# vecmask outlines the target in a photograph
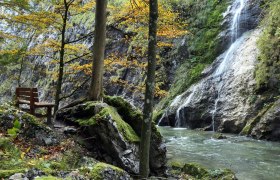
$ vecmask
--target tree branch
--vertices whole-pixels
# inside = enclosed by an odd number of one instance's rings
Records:
[[[64,96],[59,99],[61,101],[62,100],[70,97],[82,87],[90,80],[90,77],[88,78],[80,85],[69,94]]]
[[[68,64],[74,61],[86,56],[92,53],[87,53],[82,55],[69,60],[70,61],[68,61],[63,64]]]
[[[69,44],[77,42],[89,37],[92,37],[94,35],[94,31],[92,32],[91,32],[86,35],[85,35],[78,39],[71,41],[66,42],[65,44]]]

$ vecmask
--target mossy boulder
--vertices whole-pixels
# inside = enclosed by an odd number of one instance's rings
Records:
[[[105,180],[118,179],[127,180],[131,179],[128,173],[125,171],[115,166],[109,164],[103,163],[99,162],[101,163],[97,163],[89,173],[90,179],[99,180]]]
[[[192,176],[200,179],[206,176],[208,173],[207,169],[198,164],[194,163],[188,163],[184,165],[182,169],[182,173],[183,172],[186,174],[188,174]]]
[[[236,180],[235,174],[230,170],[228,169],[221,169],[211,170],[207,169],[199,164],[195,163],[188,163],[184,164],[179,162],[172,162],[170,163],[169,164],[170,168],[169,171],[169,175],[176,178],[185,179],[200,179],[207,180],[211,179],[220,180]]]
[[[93,143],[91,139],[90,142],[92,144],[106,154],[116,161],[119,166],[130,172],[138,173],[139,158],[138,155],[142,121],[143,117],[141,111],[133,106],[122,98],[115,96],[107,96],[103,99],[106,103],[87,101],[89,102],[84,102],[59,110],[56,116],[56,119],[76,126],[83,127],[88,136],[95,137]],[[156,175],[164,174],[166,163],[166,149],[161,135],[153,122],[152,127],[151,149],[150,154],[150,164],[151,172]]]
[[[140,110],[133,106],[128,102],[121,97],[117,96],[106,96],[104,100],[105,100],[105,102],[111,106],[115,107],[118,112],[124,121],[126,121],[133,129],[137,134],[140,138],[141,134],[141,128],[142,124],[143,116]],[[166,148],[163,139],[156,126],[155,122],[153,122],[152,125],[151,143],[150,156],[150,164],[151,172],[156,175],[160,175],[165,173],[166,167]]]
[[[25,172],[25,169],[15,169],[11,170],[0,170],[0,178],[7,178],[13,175],[14,174],[18,173],[22,173]]]
[[[74,106],[62,109],[57,112],[56,120],[60,120],[80,127],[84,131],[80,134],[84,134],[88,140],[88,142],[100,151],[100,153],[106,154],[105,156],[111,158],[106,158],[109,164],[115,162],[120,167],[132,173],[138,173],[139,165],[139,160],[138,155],[140,138],[131,126],[126,122],[123,119],[115,108],[105,103],[97,102],[93,102],[89,101]],[[89,139],[88,137],[93,137]]]

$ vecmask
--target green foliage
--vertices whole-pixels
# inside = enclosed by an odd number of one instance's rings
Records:
[[[256,70],[255,75],[257,83],[257,91],[262,92],[268,90],[272,90],[280,93],[280,0],[267,1],[269,7],[265,16],[262,22],[263,33],[258,42],[258,46],[260,50],[259,63]]]
[[[18,169],[23,168],[23,162],[21,158],[20,157],[21,153],[19,149],[12,143],[12,139],[10,138],[4,138],[0,137],[0,157],[1,161],[0,165],[0,169],[3,170]],[[1,175],[0,177],[1,179]]]
[[[7,178],[11,176],[16,173],[21,173],[25,172],[25,169],[20,169],[6,170],[2,170],[1,168],[0,173],[0,178]]]
[[[19,131],[21,127],[21,125],[18,119],[15,119],[14,121],[13,128],[7,130],[8,133],[11,137],[16,138]]]

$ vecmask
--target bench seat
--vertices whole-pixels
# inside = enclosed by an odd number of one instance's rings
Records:
[[[52,113],[52,109],[55,105],[56,104],[45,102],[39,102],[38,93],[38,89],[36,88],[16,88],[16,106],[19,107],[21,106],[19,105],[25,105],[23,104],[29,105],[29,108],[20,108],[23,110],[28,112],[33,115],[37,117],[44,117],[42,116],[44,115],[35,113],[35,109],[40,108],[47,108],[47,115],[46,113],[47,118],[47,122],[48,124],[52,124],[51,121]]]

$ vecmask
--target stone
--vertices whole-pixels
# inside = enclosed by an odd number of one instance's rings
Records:
[[[38,177],[46,175],[44,172],[38,169],[34,168],[33,168],[29,170],[28,170],[26,174],[24,175],[29,179],[35,179],[33,178]]]
[[[67,126],[63,128],[63,132],[66,134],[76,134],[77,133],[77,129],[75,127],[71,126]]]
[[[25,175],[22,173],[17,173],[9,177],[9,180],[28,180],[27,176],[26,178]]]
[[[105,98],[105,102],[106,102],[110,105],[116,108],[116,109],[123,119],[125,121],[130,125],[140,138],[141,134],[141,129],[143,117],[142,114],[139,109],[138,109],[134,107],[128,102],[122,98],[117,96],[106,96]],[[159,132],[158,131],[154,123],[152,123],[151,145],[150,152],[150,165],[151,173],[156,175],[160,175],[165,174],[166,168],[166,147],[164,141],[163,143],[163,138]]]
[[[91,102],[88,102],[58,111],[56,119],[59,120],[64,120],[65,123],[76,124],[76,126],[82,126],[87,137],[96,137],[94,140],[90,139],[88,140],[90,144],[94,144],[99,150],[106,153],[105,157],[108,156],[111,158],[105,158],[108,160],[113,160],[117,162],[118,166],[130,172],[134,173],[138,173],[139,167],[139,160],[138,156],[139,146],[139,137],[131,127],[123,120],[114,107],[109,106],[105,103]]]
[[[212,137],[212,138],[217,139],[227,139],[227,137],[221,133],[215,133]]]
[[[110,180],[114,179],[123,180],[129,180],[131,179],[129,174],[123,170],[119,168],[108,164],[102,163],[97,163],[93,168],[89,174],[91,179],[98,180]]]

